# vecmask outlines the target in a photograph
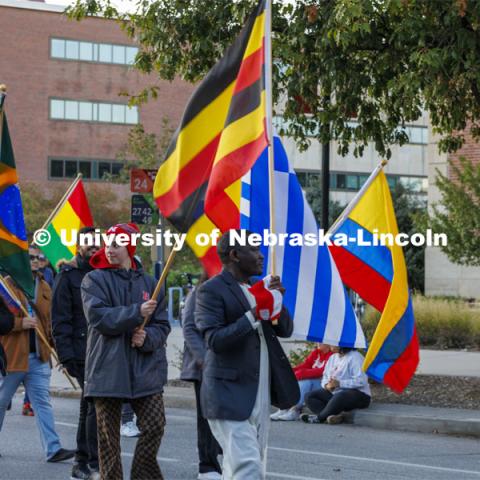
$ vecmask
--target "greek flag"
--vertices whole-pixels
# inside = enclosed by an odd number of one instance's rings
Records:
[[[366,343],[364,335],[341,280],[335,264],[326,245],[320,246],[292,246],[287,243],[283,246],[275,246],[276,272],[281,278],[286,290],[284,302],[294,321],[294,336],[300,339],[347,347],[366,348]],[[312,233],[318,236],[318,227],[295,173],[289,162],[280,138],[274,137],[274,156],[275,234]],[[241,202],[240,206],[241,218],[240,224],[242,228],[263,234],[265,229],[269,230],[269,192],[268,153],[266,148],[252,168],[242,179]],[[265,259],[265,274],[270,271],[269,247],[261,246]]]

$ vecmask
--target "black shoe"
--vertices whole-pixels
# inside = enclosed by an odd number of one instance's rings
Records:
[[[73,465],[71,473],[70,480],[89,480],[91,475],[91,472],[87,465],[79,464],[78,463]]]
[[[52,463],[61,462],[73,458],[75,454],[75,450],[69,450],[62,448],[60,448],[54,455],[47,460],[47,462]]]
[[[303,422],[313,424],[317,424],[321,423],[317,415],[302,414],[301,417],[300,417]]]

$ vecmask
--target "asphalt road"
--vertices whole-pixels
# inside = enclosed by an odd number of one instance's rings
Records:
[[[410,479],[421,480],[480,479],[480,440],[444,436],[382,431],[348,425],[331,426],[323,425],[306,425],[300,422],[273,424],[270,433],[268,460],[268,479],[282,479],[303,480],[324,479],[387,480]],[[0,438],[0,480],[65,480],[69,478],[71,464],[45,464],[34,419],[20,416],[20,397],[16,396],[12,411],[8,412]],[[159,460],[166,479],[185,480],[195,479],[197,474],[195,428],[195,416],[192,410],[168,409],[166,434],[159,453]],[[58,431],[65,447],[74,447],[78,400],[57,398],[53,400]],[[122,450],[125,478],[129,478],[128,474],[135,445],[136,439],[122,439]]]

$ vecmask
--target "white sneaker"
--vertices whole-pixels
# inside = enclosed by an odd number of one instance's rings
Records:
[[[197,479],[200,480],[220,480],[222,479],[222,475],[219,473],[215,471],[211,471],[213,472],[199,473]]]
[[[140,434],[140,432],[136,425],[133,421],[131,421],[124,424],[122,424],[120,431],[120,435],[124,437],[138,437]]]
[[[280,416],[288,412],[288,410],[279,410],[281,409],[277,410],[277,411],[270,415],[270,419],[273,421],[274,421],[278,420]]]
[[[300,416],[300,412],[296,409],[290,409],[285,413],[279,416],[277,420],[282,421],[294,421],[298,420]]]

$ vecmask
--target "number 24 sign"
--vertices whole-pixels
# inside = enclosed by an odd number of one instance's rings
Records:
[[[130,172],[130,186],[131,192],[136,193],[150,193],[153,191],[153,187],[157,171],[156,169],[132,169]]]

